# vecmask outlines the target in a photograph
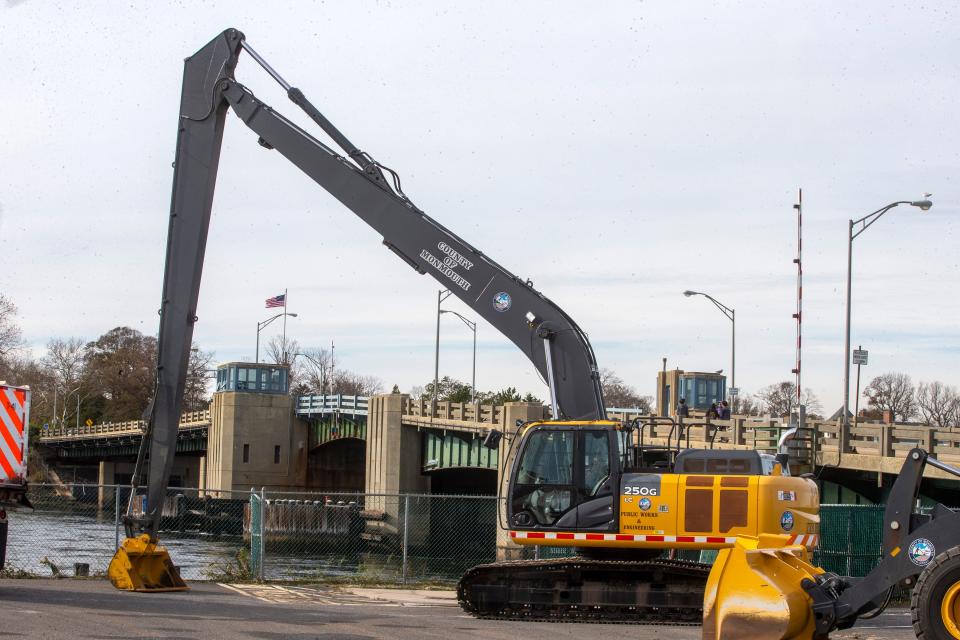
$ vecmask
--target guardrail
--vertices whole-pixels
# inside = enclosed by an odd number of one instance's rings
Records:
[[[296,412],[298,416],[312,416],[335,413],[357,415],[368,415],[368,396],[333,394],[310,394],[297,397]]]
[[[939,459],[954,463],[960,462],[960,428],[939,428],[926,426],[868,423],[852,423],[847,431],[836,423],[816,423],[817,439],[817,448],[821,451],[887,457],[905,457],[906,453],[916,447],[922,448]]]
[[[144,430],[145,422],[140,420],[120,422],[112,422],[89,425],[70,426],[58,425],[41,430],[40,440],[65,440],[79,438],[91,438],[101,436],[105,437],[140,434]],[[211,414],[209,410],[182,413],[179,429],[194,428],[208,426],[211,422]]]

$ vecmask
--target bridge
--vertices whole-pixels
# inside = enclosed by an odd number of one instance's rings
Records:
[[[457,470],[494,471],[500,467],[500,451],[482,447],[482,438],[492,427],[509,434],[518,409],[471,403],[432,402],[403,395],[373,397],[313,394],[296,397],[291,411],[307,429],[307,450],[319,457],[311,463],[322,485],[344,474],[353,474],[355,489],[370,488],[367,468],[382,469],[389,464],[413,465],[418,473],[438,477],[438,472]],[[908,450],[921,446],[942,461],[960,466],[960,430],[922,426],[855,422],[845,429],[839,422],[811,421],[792,449],[792,462],[801,470],[816,470],[825,478],[853,486],[864,495],[881,495],[869,488],[883,488],[883,476],[897,475]],[[747,449],[775,453],[781,438],[791,425],[770,417],[736,416],[726,421],[692,420],[681,425],[668,418],[640,415],[635,409],[608,409],[609,418],[626,422],[637,420],[633,437],[642,446]],[[132,458],[137,452],[144,428],[142,420],[74,427],[59,426],[42,431],[39,440],[62,461]],[[184,413],[177,441],[177,453],[205,456],[213,417],[212,410]],[[371,405],[381,425],[391,420],[403,427],[403,462],[376,460],[385,456],[383,433],[377,432],[374,443],[369,440]],[[548,408],[521,403],[523,420],[547,418]],[[929,467],[926,476],[935,481],[953,481],[951,476]],[[387,398],[392,405],[386,410],[373,400]],[[388,447],[399,448],[400,435]]]
[[[141,420],[114,422],[89,425],[70,426],[58,425],[41,430],[39,439],[41,443],[56,450],[56,455],[61,458],[89,458],[94,457],[136,455],[145,429],[145,422]],[[177,441],[177,453],[205,451],[207,444],[207,434],[211,421],[211,410],[187,412],[181,416]]]

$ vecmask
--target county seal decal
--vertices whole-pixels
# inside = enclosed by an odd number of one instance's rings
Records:
[[[505,312],[511,308],[512,304],[511,296],[505,292],[498,292],[493,298],[493,308],[499,312]]]
[[[791,511],[785,511],[782,515],[780,521],[781,528],[785,531],[789,532],[793,529],[794,525],[794,516]]]
[[[649,510],[652,505],[651,500],[645,497],[640,500],[639,504],[639,508],[644,511]]]
[[[915,565],[923,567],[930,563],[935,556],[936,552],[934,544],[929,540],[925,538],[918,538],[911,543],[908,549],[908,557]]]

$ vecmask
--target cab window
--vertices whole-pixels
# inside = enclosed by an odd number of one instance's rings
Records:
[[[585,496],[592,497],[597,494],[602,484],[610,476],[610,462],[609,439],[605,431],[585,431],[584,436],[583,459],[584,468],[583,481],[581,488]]]
[[[552,432],[542,431],[533,434],[522,459],[518,480],[519,484],[545,484],[568,485],[572,484],[572,476],[573,456],[575,432],[571,431]]]

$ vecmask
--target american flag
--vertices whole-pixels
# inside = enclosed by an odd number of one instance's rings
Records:
[[[286,294],[282,294],[266,299],[266,308],[285,307],[285,298]]]

